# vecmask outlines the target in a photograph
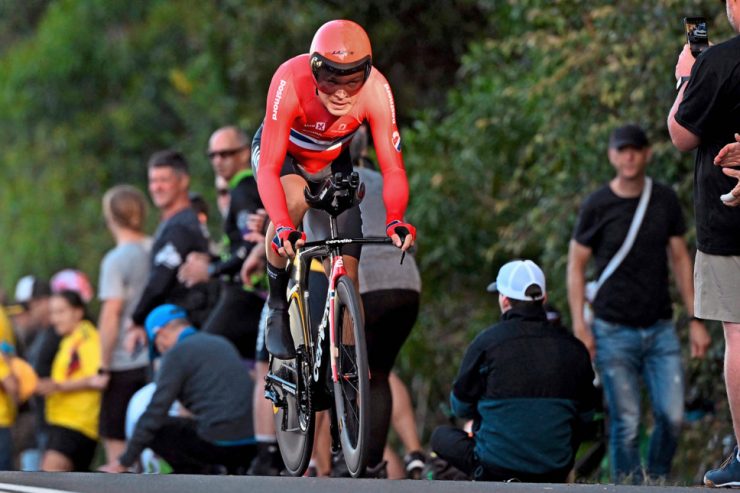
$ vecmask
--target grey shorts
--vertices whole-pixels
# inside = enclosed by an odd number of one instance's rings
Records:
[[[725,256],[711,255],[697,251],[694,269],[694,281],[695,299],[694,304],[696,316],[703,319],[735,323],[740,323],[740,256]]]

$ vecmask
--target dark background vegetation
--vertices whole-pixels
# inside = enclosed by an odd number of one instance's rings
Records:
[[[596,1],[508,0],[378,0],[365,2],[238,0],[0,0],[0,286],[10,291],[18,277],[30,273],[47,276],[64,267],[79,267],[96,280],[101,255],[113,245],[100,214],[100,198],[108,187],[125,181],[146,189],[145,160],[151,152],[170,146],[184,151],[192,162],[195,188],[213,201],[212,172],[205,156],[207,138],[215,127],[234,122],[253,132],[264,115],[266,92],[272,73],[283,60],[307,50],[315,28],[331,18],[350,18],[365,26],[374,44],[374,64],[388,77],[395,92],[412,195],[408,216],[419,229],[418,257],[424,281],[424,302],[419,322],[397,365],[413,391],[420,429],[426,439],[433,425],[445,420],[448,389],[467,341],[498,317],[496,303],[483,290],[503,262],[516,256],[535,259],[547,272],[551,299],[568,317],[564,286],[567,245],[581,199],[613,174],[605,156],[609,130],[626,121],[645,126],[655,148],[650,174],[676,188],[691,227],[688,239],[693,248],[692,155],[680,155],[669,142],[664,119],[675,95],[673,69],[684,39],[681,17],[702,14],[710,19],[710,38],[717,43],[732,35],[721,4],[715,0]],[[721,442],[730,431],[721,378],[722,334],[713,326],[714,345],[709,360],[688,363],[692,394],[715,401],[717,413],[688,424],[676,465],[675,481],[691,483],[722,454]],[[682,307],[675,306],[682,338],[687,338]]]

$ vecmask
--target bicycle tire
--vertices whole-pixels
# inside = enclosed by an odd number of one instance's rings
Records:
[[[337,423],[341,447],[348,470],[352,477],[359,477],[365,471],[367,456],[367,447],[370,424],[369,407],[370,394],[368,361],[364,328],[364,320],[360,311],[359,298],[353,283],[346,275],[338,279],[335,292],[334,306],[336,351],[331,351],[338,377],[333,385]],[[351,327],[347,327],[346,323],[351,323]]]
[[[277,382],[273,385],[284,404],[280,406],[273,406],[273,414],[278,445],[287,472],[292,476],[302,476],[308,467],[313,448],[315,419],[315,415],[311,399],[311,366],[307,357],[303,335],[303,319],[299,307],[300,297],[297,293],[290,299],[289,312],[291,330],[297,346],[297,355],[294,360],[285,361],[270,357],[270,371],[276,375],[301,389],[296,396],[288,392]],[[299,385],[299,378],[303,379]]]

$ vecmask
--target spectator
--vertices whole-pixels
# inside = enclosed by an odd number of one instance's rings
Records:
[[[647,470],[650,480],[664,479],[669,474],[682,423],[684,395],[680,345],[672,318],[672,306],[669,291],[669,259],[680,294],[689,316],[691,355],[703,358],[711,341],[704,324],[694,316],[691,262],[683,235],[686,229],[677,196],[669,187],[651,181],[645,174],[652,151],[644,131],[636,125],[626,125],[613,130],[609,142],[608,156],[617,176],[584,200],[570,245],[568,268],[568,296],[574,332],[589,350],[602,380],[610,419],[610,461],[612,480],[642,483],[643,477],[639,447],[639,434],[641,394],[639,380],[643,377],[653,408],[654,426],[648,454]],[[590,327],[583,316],[586,266],[593,255],[597,273],[612,272],[608,278],[600,279],[601,286],[593,300],[594,319]],[[633,222],[642,196],[644,199],[644,221]],[[632,246],[627,239],[629,230],[637,231]],[[614,265],[621,256],[622,260],[614,270],[608,264]]]
[[[209,141],[208,154],[215,173],[228,181],[231,192],[229,208],[224,224],[225,246],[229,249],[221,258],[214,261],[202,253],[191,253],[177,275],[188,287],[213,279],[222,279],[219,300],[203,327],[203,331],[224,336],[234,344],[243,358],[253,360],[255,356],[256,341],[261,311],[265,300],[257,294],[254,286],[245,287],[241,281],[240,270],[245,260],[256,243],[243,239],[249,233],[248,226],[249,216],[257,212],[262,206],[255,179],[250,168],[250,148],[248,136],[237,127],[222,127],[214,132]]]
[[[392,400],[391,425],[406,451],[403,462],[403,468],[400,476],[409,479],[420,479],[423,470],[427,463],[428,459],[422,448],[417,430],[416,419],[409,391],[406,385],[395,372],[391,372],[389,378]],[[387,446],[383,458],[389,462],[389,477],[400,477],[390,475],[391,464],[389,458],[401,463],[394,451]]]
[[[148,356],[144,350],[133,354],[125,349],[124,342],[127,327],[134,309],[146,284],[149,272],[149,259],[152,241],[144,232],[147,209],[146,197],[138,189],[129,185],[118,185],[108,190],[103,197],[102,208],[106,224],[117,245],[106,254],[101,263],[98,296],[102,303],[98,323],[101,345],[101,379],[104,385],[101,407],[99,432],[109,461],[119,456],[125,450],[125,415],[127,403],[135,392],[147,383]]]
[[[16,336],[13,329],[13,325],[12,325],[5,308],[0,304],[0,344],[6,345],[12,347],[16,348]]]
[[[77,292],[65,290],[53,295],[50,300],[51,320],[56,331],[63,338],[53,362],[51,376],[40,380],[36,390],[38,394],[46,397],[46,418],[50,428],[47,448],[42,459],[42,471],[86,471],[89,467],[96,449],[98,434],[98,422],[101,397],[98,370],[100,366],[100,341],[97,331],[87,315],[84,302]]]
[[[204,235],[209,236],[209,232],[207,229],[209,213],[209,208],[207,203],[201,194],[197,192],[190,192],[189,195],[190,204],[191,208],[195,211],[199,221],[201,225],[204,229]]]
[[[208,253],[208,239],[204,235],[196,213],[190,206],[189,191],[190,178],[187,161],[183,155],[176,151],[165,150],[153,153],[148,162],[149,191],[153,202],[160,211],[161,221],[155,235],[150,264],[150,271],[146,286],[132,315],[131,339],[126,344],[134,347],[136,342],[146,338],[142,327],[148,313],[157,306],[166,302],[177,303],[188,311],[191,322],[199,327],[207,316],[208,304],[208,293],[205,287],[189,287],[177,279],[177,272],[190,252]]]
[[[722,321],[725,338],[725,375],[729,404],[736,438],[740,440],[740,303],[740,229],[740,182],[740,170],[727,167],[740,165],[737,155],[738,146],[735,135],[740,129],[740,35],[707,49],[695,60],[691,54],[689,46],[685,45],[678,58],[675,74],[680,83],[678,94],[668,116],[668,127],[672,142],[677,149],[684,152],[696,149],[694,183],[697,248],[694,276],[696,286],[695,315],[704,319]],[[736,448],[731,457],[718,469],[707,472],[703,481],[709,486],[740,486],[740,463]],[[740,0],[726,0],[727,16],[733,30],[740,34]]]
[[[368,473],[382,476],[386,473],[377,469],[383,462],[383,456],[392,414],[393,402],[389,377],[397,356],[415,324],[419,309],[421,279],[413,256],[406,255],[404,262],[400,265],[401,255],[393,245],[363,245],[359,266],[359,285],[365,316],[365,328],[369,366],[373,377],[370,382],[371,403],[370,422],[370,439],[368,451]],[[355,168],[365,186],[366,194],[360,205],[363,237],[384,236],[386,228],[386,210],[382,199],[384,181],[382,175],[374,169],[374,163],[365,157],[367,148],[367,128],[363,125],[353,141],[351,150]],[[409,466],[414,459],[424,459],[420,449],[416,449],[408,457]]]
[[[255,454],[251,408],[252,383],[233,345],[221,337],[197,331],[189,324],[185,310],[175,305],[167,304],[155,308],[146,319],[146,330],[154,352],[163,354],[161,365],[155,381],[156,389],[150,403],[138,422],[125,452],[116,460],[100,469],[107,472],[123,472],[132,466],[144,448],[149,447],[166,461],[176,473],[209,473],[222,466],[232,473],[249,464]],[[176,398],[192,413],[192,418],[168,416],[168,410]]]
[[[93,299],[94,292],[89,280],[83,272],[75,269],[63,269],[52,276],[50,280],[51,289],[52,293],[58,293],[67,290],[76,292],[80,296],[84,303],[88,303]]]
[[[51,288],[48,282],[28,274],[21,278],[16,285],[15,294],[15,304],[11,310],[15,312],[14,321],[25,343],[25,356],[39,378],[48,378],[51,374],[52,364],[61,340],[51,324],[49,312],[49,300]],[[24,412],[20,414],[16,422],[16,445],[21,452],[20,466],[23,471],[36,471],[40,469],[42,455],[48,439],[48,427],[45,410],[45,399],[40,396],[35,396],[30,399],[30,407],[35,421],[33,425],[28,423]],[[32,431],[33,437],[27,438],[29,427]]]
[[[487,290],[497,293],[503,320],[478,335],[467,350],[451,394],[451,407],[457,417],[474,420],[472,437],[466,431],[450,426],[437,427],[431,438],[431,447],[437,455],[476,480],[508,480],[514,478],[529,482],[564,482],[572,468],[583,425],[590,420],[595,404],[595,390],[592,383],[594,377],[588,352],[578,340],[562,329],[554,327],[548,322],[543,305],[546,295],[545,276],[539,267],[530,260],[517,260],[505,264]]]
[[[39,280],[33,276],[29,275],[20,279],[16,285],[14,304],[7,306],[7,314],[11,316],[14,330],[16,331],[16,350],[19,355],[25,357],[36,338],[44,328],[51,328],[48,324],[48,297],[50,293],[50,287],[48,283]]]
[[[195,211],[201,226],[202,233],[208,240],[208,255],[212,258],[217,258],[222,247],[211,236],[208,228],[209,212],[209,207],[202,195],[196,192],[190,192],[189,197],[191,208]],[[207,312],[211,313],[218,301],[221,287],[219,279],[209,279],[203,284],[198,286],[198,289],[205,292],[207,296]]]
[[[14,423],[18,398],[18,384],[15,377],[10,370],[10,357],[4,352],[0,352],[0,471],[7,471],[13,469],[13,442],[11,432],[11,427]]]
[[[37,376],[28,363],[13,354],[13,348],[4,343],[0,349],[0,471],[14,469],[14,445],[17,439],[14,435],[18,435],[18,429],[11,429],[18,415],[19,407],[34,393],[37,382]]]

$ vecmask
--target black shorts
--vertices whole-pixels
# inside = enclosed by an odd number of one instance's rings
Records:
[[[295,174],[305,179],[312,194],[316,194],[327,178],[338,172],[345,174],[350,174],[353,170],[349,146],[345,146],[341,153],[331,164],[318,172],[313,174],[306,172],[302,165],[289,154],[287,154],[281,170],[280,176]],[[309,241],[326,239],[329,235],[329,215],[324,211],[316,209],[309,209],[304,217],[303,226]],[[344,212],[337,217],[337,226],[341,237],[350,238],[362,238],[362,220],[359,205]],[[252,158],[251,163],[254,175],[258,176],[261,135],[264,126],[260,126],[253,139],[252,146]],[[351,244],[342,247],[342,254],[359,259],[361,252],[361,244]]]
[[[102,438],[125,440],[125,420],[128,403],[135,392],[148,383],[148,367],[143,367],[130,370],[120,371],[111,371],[108,385],[102,395],[99,423],[99,433]]]
[[[46,448],[61,453],[72,461],[73,465],[73,471],[78,472],[83,472],[88,471],[96,450],[97,445],[97,441],[90,438],[78,431],[68,428],[54,425],[50,425],[48,433],[48,443]]]
[[[222,283],[219,301],[202,327],[201,331],[222,336],[229,340],[238,350],[242,358],[249,359],[255,359],[255,347],[257,339],[260,317],[265,301],[254,293],[245,291],[242,286],[231,283]]]

